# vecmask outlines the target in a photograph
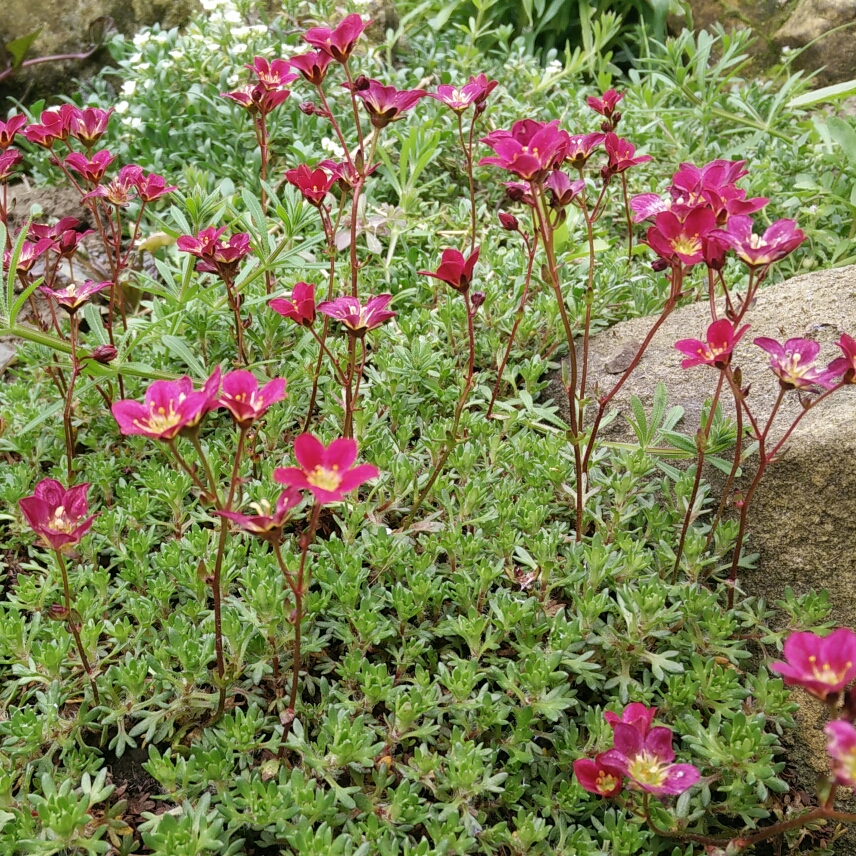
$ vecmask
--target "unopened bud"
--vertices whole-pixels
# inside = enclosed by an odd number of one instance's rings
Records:
[[[471,294],[471,300],[474,311],[478,310],[479,307],[485,302],[486,296],[484,292],[480,291],[476,291]]]
[[[53,620],[64,621],[68,619],[69,613],[65,606],[58,604],[52,604],[48,610],[48,617]]]
[[[661,258],[657,258],[651,263],[651,267],[654,272],[661,272],[667,269],[669,266],[667,261]]]
[[[108,364],[117,358],[117,352],[116,346],[105,344],[95,347],[90,355],[92,359],[101,364]]]
[[[353,87],[354,91],[364,91],[370,89],[370,80],[365,75],[361,74],[354,81]]]
[[[515,232],[519,231],[519,222],[515,216],[507,212],[499,212],[498,217],[501,225],[506,231]]]
[[[608,121],[602,121],[600,128],[603,133],[608,133],[612,131],[612,123]]]
[[[313,115],[316,113],[317,109],[316,105],[310,101],[305,101],[300,104],[299,108],[304,114],[309,115]]]
[[[242,321],[242,325],[244,329],[249,329],[252,325],[253,321],[252,314],[248,313],[246,318]]]
[[[621,120],[622,116],[621,112],[615,112],[612,116],[612,123],[613,129],[618,125]]]

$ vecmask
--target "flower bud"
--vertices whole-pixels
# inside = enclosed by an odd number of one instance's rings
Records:
[[[621,112],[615,112],[612,116],[612,123],[613,129],[618,125],[621,120],[622,116]]]
[[[371,85],[370,79],[361,73],[354,81],[353,87],[353,91],[357,92],[360,91],[365,91],[369,89]]]
[[[486,296],[484,292],[480,291],[476,291],[471,294],[472,307],[475,312],[479,307],[485,302]]]
[[[519,231],[519,222],[515,216],[507,212],[500,211],[498,216],[501,226],[506,230],[510,232],[515,232]]]
[[[299,109],[305,114],[310,116],[316,113],[317,109],[316,105],[311,101],[304,101],[299,105]]]
[[[115,346],[107,344],[103,345],[100,345],[93,349],[90,357],[97,362],[105,365],[115,360],[118,352]]]
[[[51,620],[64,621],[68,619],[69,613],[65,606],[58,604],[52,604],[48,610],[48,616]]]
[[[651,262],[651,267],[654,272],[661,272],[667,269],[669,266],[668,262],[664,259],[658,258]]]

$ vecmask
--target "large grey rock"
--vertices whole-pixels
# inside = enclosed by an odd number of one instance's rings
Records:
[[[837,393],[804,416],[779,461],[769,467],[750,510],[748,549],[760,552],[758,569],[738,581],[748,593],[778,600],[789,585],[799,594],[811,589],[829,589],[835,620],[856,630],[856,470],[856,384]],[[737,349],[737,361],[751,387],[750,400],[754,411],[762,418],[769,412],[778,390],[765,353],[750,343],[755,336],[767,336],[781,340],[799,335],[822,343],[821,360],[841,355],[834,343],[843,331],[856,335],[856,266],[808,274],[764,289],[746,319],[753,326]],[[678,429],[692,436],[697,429],[703,400],[712,396],[717,378],[715,370],[703,366],[683,371],[674,343],[681,338],[702,338],[711,319],[706,301],[677,310],[662,326],[635,372],[612,402],[622,415],[607,428],[606,436],[621,440],[634,438],[623,415],[630,413],[629,397],[636,394],[650,410],[654,391],[659,380],[666,384],[670,404],[682,405],[686,413]],[[606,392],[614,386],[627,362],[627,356],[650,330],[653,318],[640,318],[619,324],[592,339],[590,380]],[[776,425],[788,424],[802,410],[795,393],[788,393]],[[565,401],[563,391],[553,389],[553,398],[560,406]],[[733,404],[729,396],[724,402],[724,412],[733,416]]]
[[[27,57],[85,53],[92,45],[92,30],[98,30],[100,19],[111,18],[119,32],[131,35],[143,26],[161,23],[165,28],[182,24],[199,8],[198,0],[4,0],[0,17],[0,43],[5,44],[40,30],[39,35]],[[68,92],[72,77],[83,76],[98,69],[107,58],[104,50],[88,61],[72,60],[39,64],[19,71],[0,85],[0,94],[31,98]]]
[[[817,79],[819,84],[829,84],[852,79],[856,74],[856,33],[852,26],[845,26],[856,22],[856,2],[852,0],[799,0],[798,4],[782,27],[774,34],[773,41],[780,48],[802,48],[812,43],[797,59],[796,67],[810,71],[822,69]],[[845,28],[833,33],[840,26]]]

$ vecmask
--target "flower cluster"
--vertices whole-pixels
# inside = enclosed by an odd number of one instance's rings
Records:
[[[585,790],[603,797],[614,797],[620,793],[626,780],[631,788],[660,797],[681,794],[700,781],[700,772],[691,764],[674,764],[675,755],[672,745],[673,735],[671,729],[663,726],[652,726],[657,708],[649,708],[639,703],[631,703],[624,710],[620,717],[608,711],[605,716],[613,731],[613,748],[591,759],[585,758],[574,761],[574,771],[578,781]]]

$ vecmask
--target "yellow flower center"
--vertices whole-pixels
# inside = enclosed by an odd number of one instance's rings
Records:
[[[619,782],[618,778],[601,770],[596,779],[596,787],[601,794],[605,794],[610,792],[615,789]]]
[[[833,686],[845,679],[847,673],[852,666],[852,661],[847,661],[840,670],[835,670],[828,661],[818,666],[816,656],[812,655],[809,658],[812,668],[813,675],[816,680],[828,685]],[[856,764],[856,756],[854,756],[854,764]]]
[[[156,407],[153,403],[150,409],[149,414],[146,421],[134,420],[134,424],[137,426],[153,432],[162,432],[178,425],[181,421],[181,416],[175,411],[174,402],[170,399],[168,411],[164,406]],[[180,394],[178,403],[180,404],[186,396],[184,394]]]
[[[72,521],[67,518],[65,507],[61,505],[56,508],[48,525],[49,529],[55,532],[65,533],[69,533],[74,530],[76,521]]]
[[[701,243],[698,236],[693,236],[681,235],[671,241],[671,245],[675,252],[684,255],[693,255],[701,251]]]
[[[666,778],[666,766],[660,760],[646,752],[643,752],[632,760],[628,769],[630,776],[637,782],[656,787],[662,785]]]
[[[310,484],[323,490],[333,492],[337,490],[342,480],[338,465],[334,465],[331,469],[318,466],[310,473],[307,475],[307,479]]]

